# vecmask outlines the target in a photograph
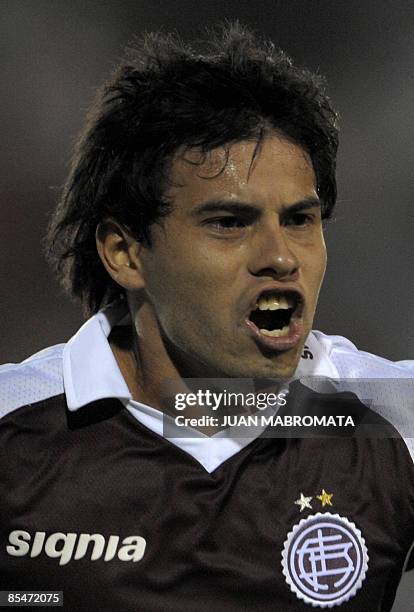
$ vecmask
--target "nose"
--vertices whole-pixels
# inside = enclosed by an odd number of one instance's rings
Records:
[[[284,228],[278,221],[274,220],[259,230],[253,240],[249,271],[255,276],[267,276],[273,278],[281,279],[286,277],[290,280],[296,279],[299,271],[299,261],[294,251]]]

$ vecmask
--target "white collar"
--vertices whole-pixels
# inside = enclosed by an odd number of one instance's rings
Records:
[[[339,373],[333,361],[330,356],[331,348],[331,341],[329,336],[326,336],[317,331],[311,331],[306,340],[303,352],[296,371],[291,380],[299,379],[303,381],[307,379],[326,379],[324,378],[334,379],[339,378]]]
[[[124,318],[127,313],[126,306],[123,302],[116,302],[100,311],[89,319],[84,324],[65,346],[63,353],[63,372],[64,386],[69,410],[74,411],[89,403],[106,398],[115,398],[126,401],[133,399],[120,371],[107,339],[112,328]]]

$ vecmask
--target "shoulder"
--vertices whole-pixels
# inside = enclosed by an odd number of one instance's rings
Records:
[[[393,361],[368,352],[359,350],[350,340],[342,336],[336,335],[328,335],[315,330],[311,332],[313,338],[323,349],[337,370],[339,377],[344,378],[414,378],[414,360]]]
[[[313,331],[311,341],[318,346],[331,366],[331,371],[336,372],[330,378],[337,392],[351,392],[366,406],[386,420],[396,431],[399,437],[403,439],[411,457],[411,461],[414,462],[414,361],[408,360],[395,362],[373,354],[360,350],[349,340],[341,336],[330,336],[318,331]]]
[[[64,344],[59,344],[40,351],[22,362],[17,364],[6,364],[0,366],[0,418],[21,407],[39,402],[63,393],[64,388],[62,370],[62,360]]]

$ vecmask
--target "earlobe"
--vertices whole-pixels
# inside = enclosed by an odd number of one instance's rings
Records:
[[[144,285],[140,259],[139,255],[141,246],[117,221],[111,219],[107,219],[99,223],[96,230],[96,247],[101,260],[105,268],[112,279],[125,289],[132,291],[142,289]]]

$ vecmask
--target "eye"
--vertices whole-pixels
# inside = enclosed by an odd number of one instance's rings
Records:
[[[205,221],[205,225],[207,225],[214,230],[223,232],[227,231],[238,230],[243,228],[247,226],[247,222],[245,220],[233,215],[229,216],[216,217]]]
[[[304,227],[315,224],[316,219],[316,215],[308,213],[294,213],[287,216],[284,221],[284,226]]]

